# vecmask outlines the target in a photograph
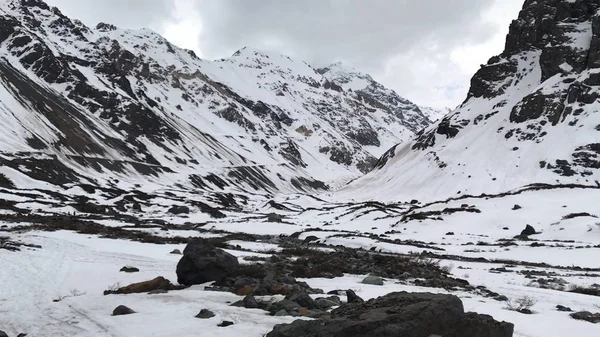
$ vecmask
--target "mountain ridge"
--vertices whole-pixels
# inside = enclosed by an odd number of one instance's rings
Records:
[[[250,48],[241,49],[229,58],[213,61],[202,60],[191,51],[178,48],[150,29],[126,30],[103,22],[92,28],[65,16],[58,9],[38,0],[11,0],[2,5],[0,23],[4,28],[1,37],[2,100],[8,103],[0,110],[1,122],[14,127],[14,134],[0,139],[11,147],[5,149],[2,164],[10,168],[13,179],[22,180],[27,177],[53,184],[87,184],[131,188],[149,179],[188,189],[223,190],[222,184],[205,183],[220,175],[232,191],[245,192],[257,190],[266,192],[324,190],[329,182],[341,178],[350,179],[369,171],[377,158],[391,146],[404,141],[431,122],[417,107],[373,80],[368,90],[350,91],[323,76],[306,63],[273,53],[269,54]],[[44,172],[56,172],[54,176],[45,176]]]

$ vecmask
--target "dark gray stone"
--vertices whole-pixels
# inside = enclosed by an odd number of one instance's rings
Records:
[[[347,303],[363,303],[364,301],[362,298],[357,295],[356,294],[353,290],[350,289],[346,291],[347,301]]]
[[[248,295],[242,301],[245,308],[254,309],[259,308],[259,305],[254,296]]]
[[[234,325],[234,323],[230,321],[223,321],[216,326],[221,327],[227,327],[233,325]]]
[[[556,307],[557,311],[566,312],[572,312],[573,310],[571,308],[560,305],[557,305]]]
[[[366,284],[373,285],[377,285],[382,286],[384,283],[382,278],[377,276],[367,276],[367,277],[363,279],[361,283]]]
[[[521,232],[521,236],[527,236],[531,235],[536,234],[536,230],[530,225],[527,225],[525,229]]]
[[[596,323],[600,323],[600,313],[592,313],[588,311],[580,311],[582,312],[578,312],[570,314],[571,317],[577,320],[581,320],[596,324]]]
[[[286,299],[290,301],[294,302],[298,304],[302,307],[304,307],[308,309],[313,309],[317,308],[315,301],[306,293],[304,292],[299,292],[301,293],[297,293],[290,295],[286,296],[285,300]]]
[[[0,337],[9,337],[5,332],[0,330]]]
[[[125,266],[120,269],[120,272],[133,273],[141,271],[137,268],[135,267]]]
[[[178,264],[176,270],[178,278],[178,283],[186,285],[201,284],[213,281],[219,281],[228,276],[235,275],[239,268],[239,263],[237,258],[221,249],[209,246],[201,239],[196,239],[188,244],[184,250],[183,255]]]
[[[114,316],[127,315],[136,313],[135,311],[123,305],[120,305],[114,309],[112,315]]]
[[[212,311],[211,311],[207,309],[203,309],[194,317],[201,319],[208,319],[216,316],[215,315]]]
[[[330,320],[316,321],[297,320],[291,324],[276,325],[266,337],[393,337],[397,336],[408,337],[429,337],[433,335],[448,337],[512,337],[514,326],[510,323],[496,321],[490,316],[473,313],[465,313],[460,299],[454,295],[400,292],[391,294],[363,303],[343,306],[332,311]]]

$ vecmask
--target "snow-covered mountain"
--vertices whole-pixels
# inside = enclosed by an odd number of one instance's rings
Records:
[[[595,1],[573,0],[566,1],[548,0],[527,0],[518,18],[511,24],[504,52],[491,58],[473,77],[467,99],[462,105],[441,120],[419,133],[414,141],[395,146],[380,159],[378,169],[346,188],[351,194],[369,198],[385,196],[392,199],[417,197],[442,199],[469,194],[499,193],[538,183],[553,184],[577,184],[596,187],[600,185],[600,39],[600,5]],[[376,191],[372,186],[381,186]]]
[[[419,108],[429,119],[433,121],[437,121],[452,111],[452,109],[448,108],[438,108],[423,106],[419,106]]]
[[[0,119],[5,131],[0,134],[0,172],[18,188],[50,184],[70,187],[81,184],[129,189],[139,186],[191,188],[212,191],[258,191],[262,192],[324,190],[332,180],[355,177],[370,170],[378,157],[394,144],[404,142],[430,123],[429,119],[413,104],[364,75],[358,75],[367,79],[361,89],[338,81],[357,74],[338,71],[333,78],[326,70],[316,70],[306,63],[281,55],[243,48],[229,58],[216,61],[201,60],[191,51],[178,48],[156,33],[146,29],[124,30],[103,22],[92,28],[69,18],[40,0],[9,0],[0,6]]]

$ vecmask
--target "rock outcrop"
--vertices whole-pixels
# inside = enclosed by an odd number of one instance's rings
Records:
[[[364,336],[379,337],[405,336],[410,337],[428,337],[433,336],[456,337],[512,337],[514,328],[513,324],[504,322],[497,322],[490,316],[471,313],[465,313],[460,299],[455,296],[424,293],[412,293],[401,292],[389,294],[360,304],[346,305],[332,311],[330,319],[315,321],[298,320],[290,324],[277,325],[266,337],[360,337]]]

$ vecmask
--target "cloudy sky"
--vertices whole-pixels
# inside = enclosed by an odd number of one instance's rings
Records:
[[[438,107],[455,107],[465,98],[471,75],[490,57],[502,51],[509,24],[518,14],[524,0],[202,0],[45,0],[50,4],[58,7],[68,16],[79,19],[91,26],[103,21],[125,28],[150,28],[160,33],[178,46],[195,50],[202,58],[215,59],[227,57],[244,46],[283,53],[306,61],[315,66],[323,66],[336,61],[341,61],[371,75],[383,84],[396,90],[399,94],[420,104]]]

